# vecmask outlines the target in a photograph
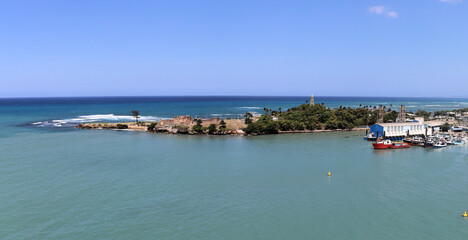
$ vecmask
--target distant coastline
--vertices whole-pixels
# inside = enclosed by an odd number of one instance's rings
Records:
[[[442,111],[428,112],[420,109],[416,112],[406,111],[404,105],[395,106],[391,103],[388,108],[382,105],[360,105],[355,108],[339,106],[339,108],[327,108],[324,103],[316,103],[313,94],[310,99],[298,106],[289,108],[284,111],[280,107],[276,110],[263,108],[264,114],[255,116],[252,112],[245,113],[242,118],[233,119],[216,117],[208,118],[193,118],[188,115],[176,116],[171,119],[161,119],[157,121],[138,121],[140,117],[139,111],[133,109],[132,114],[136,122],[99,122],[81,123],[76,127],[82,129],[107,129],[161,133],[199,135],[240,135],[238,136],[273,134],[330,132],[343,131],[363,131],[375,123],[387,123],[428,120],[442,120],[453,125],[466,122],[468,108],[449,111]],[[391,109],[400,108],[398,112]]]

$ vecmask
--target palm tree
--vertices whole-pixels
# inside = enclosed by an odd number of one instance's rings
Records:
[[[139,124],[138,119],[140,118],[140,114],[138,110],[132,110],[131,113],[132,111],[132,116],[136,118],[135,119],[137,125]]]
[[[244,119],[245,124],[249,124],[253,122],[252,121],[253,114],[249,112],[248,112],[244,115],[245,119],[245,121]]]

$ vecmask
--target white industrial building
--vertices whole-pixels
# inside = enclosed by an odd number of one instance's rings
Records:
[[[403,123],[379,123],[375,124],[370,127],[370,132],[376,137],[381,137],[393,139],[399,139],[403,138],[407,136],[415,136],[432,135],[432,129],[427,127],[424,123],[418,122],[405,122]]]

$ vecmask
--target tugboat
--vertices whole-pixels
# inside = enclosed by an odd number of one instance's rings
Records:
[[[403,142],[392,142],[392,141],[387,139],[385,140],[379,139],[377,142],[373,143],[374,150],[375,149],[394,149],[407,148],[411,147],[411,145],[407,143]]]
[[[379,139],[374,143],[373,144],[374,149],[388,149],[392,147],[393,145],[391,140],[386,139],[386,140]]]

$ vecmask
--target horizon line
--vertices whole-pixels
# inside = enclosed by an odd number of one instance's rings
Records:
[[[126,98],[136,98],[167,97],[286,97],[284,98],[291,97],[305,97],[309,98],[310,95],[266,95],[105,95],[103,96],[38,96],[16,97],[0,97],[0,99],[36,99],[59,98],[119,98],[117,97]],[[451,98],[464,99],[468,99],[468,96],[461,97],[451,96],[447,96],[443,97],[439,96],[433,96],[429,97],[425,96],[424,97],[416,96],[367,96],[345,95],[314,95],[314,97],[344,97],[367,98],[425,98],[430,99],[439,98],[444,99]]]

